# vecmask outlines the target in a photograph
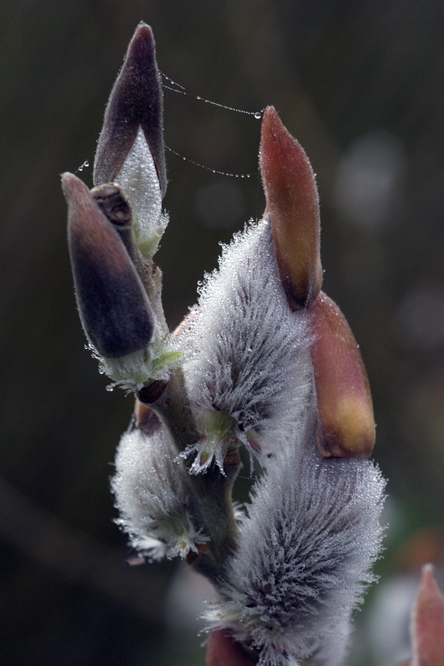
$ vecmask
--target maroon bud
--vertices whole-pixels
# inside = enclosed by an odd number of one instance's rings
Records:
[[[421,581],[415,604],[413,609],[411,629],[412,635],[412,647],[413,653],[412,666],[442,666],[444,662],[444,598],[435,580],[432,565],[428,564],[423,567]]]
[[[260,163],[262,178],[266,199],[266,208],[264,216],[270,215],[275,252],[281,280],[290,306],[292,310],[310,307],[319,293],[322,282],[322,270],[320,256],[320,220],[318,194],[314,174],[309,161],[302,147],[290,134],[282,123],[274,107],[268,107],[263,116],[260,155]]]

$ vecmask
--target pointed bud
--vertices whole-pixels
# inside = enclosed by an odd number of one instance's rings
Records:
[[[322,457],[352,457],[365,458],[371,456],[375,439],[375,428],[372,401],[368,379],[361,353],[351,330],[344,316],[338,307],[331,299],[321,292],[312,308],[312,325],[315,338],[311,351],[318,405],[318,419],[317,434],[319,451]]]
[[[423,567],[421,581],[412,616],[412,643],[413,653],[412,666],[442,666],[444,662],[444,598],[434,578],[432,565],[429,564]]]
[[[103,128],[99,139],[94,166],[94,182],[96,186],[116,181],[120,184],[131,205],[138,244],[143,255],[151,258],[165,229],[168,219],[162,215],[162,200],[167,186],[163,132],[163,103],[161,81],[156,61],[154,38],[150,27],[142,22],[138,27],[130,43],[122,69],[115,83],[106,109]]]
[[[289,133],[283,125],[273,107],[268,107],[263,116],[260,161],[262,178],[266,199],[266,214],[270,214],[275,252],[281,279],[289,304],[292,310],[310,307],[316,299],[322,285],[322,269],[320,257],[320,221],[318,196],[314,173],[307,157],[301,146]]]
[[[258,662],[253,653],[250,655],[238,642],[233,639],[228,631],[223,629],[211,632],[209,640],[207,650],[206,666],[251,666]]]
[[[111,182],[115,180],[124,163],[141,127],[155,164],[162,196],[166,189],[166,177],[163,132],[163,103],[161,82],[156,60],[154,36],[150,27],[141,21],[137,28],[128,48],[124,63],[112,90],[105,114],[104,125],[99,140],[94,167],[94,184],[99,185]]]
[[[69,246],[77,301],[82,323],[88,338],[99,353],[108,358],[122,357],[144,348],[150,343],[153,330],[153,321],[149,301],[129,256],[118,234],[102,212],[85,184],[72,174],[66,173],[62,177],[62,185],[68,204],[68,228]]]

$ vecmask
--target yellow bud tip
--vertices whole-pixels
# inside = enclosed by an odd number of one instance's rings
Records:
[[[287,131],[273,107],[268,107],[263,116],[260,155],[260,164],[266,200],[265,215],[270,215],[275,252],[281,279],[289,304],[292,310],[310,307],[318,296],[322,282],[322,269],[320,257],[320,222],[318,194],[314,174],[309,161],[301,145]]]
[[[312,327],[315,338],[311,350],[318,406],[317,443],[322,458],[335,457],[352,457],[365,458],[371,455],[375,440],[375,428],[372,402],[368,378],[359,348],[351,330],[344,316],[336,304],[321,291],[312,309]]]

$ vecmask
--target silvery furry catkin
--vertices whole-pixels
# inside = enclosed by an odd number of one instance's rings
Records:
[[[309,660],[312,666],[336,666],[342,663],[348,642],[351,617],[372,577],[371,568],[380,551],[382,532],[379,522],[385,485],[378,468],[368,459],[374,444],[373,410],[367,377],[358,346],[341,311],[321,290],[319,203],[314,175],[304,150],[286,130],[272,106],[263,115],[260,161],[267,206],[262,220],[251,222],[223,249],[218,270],[205,278],[197,304],[173,336],[166,325],[161,298],[161,272],[152,260],[167,221],[160,208],[166,185],[163,141],[162,94],[151,28],[141,23],[131,41],[123,67],[111,94],[95,161],[95,188],[90,192],[72,173],[62,176],[70,212],[69,235],[73,267],[78,305],[85,331],[102,366],[114,381],[136,392],[136,413],[118,448],[112,485],[121,526],[140,555],[150,560],[179,555],[213,582],[217,597],[205,613],[210,637],[208,666],[246,665],[283,666]],[[241,465],[240,447],[256,458],[261,469],[243,513],[235,512],[230,494]],[[125,285],[131,286],[131,305],[125,301]]]
[[[311,658],[313,663],[334,666],[342,662],[348,640],[351,612],[361,600],[365,587],[374,580],[370,568],[379,553],[382,533],[379,521],[385,484],[378,469],[369,461],[340,458],[320,461],[313,438],[315,403],[313,397],[293,438],[288,440],[253,490],[251,503],[240,527],[239,549],[230,561],[227,580],[221,588],[221,599],[206,615],[210,627],[229,628],[237,638],[253,644],[260,654],[259,663],[268,666]]]
[[[220,468],[230,442],[242,442],[264,463],[279,447],[279,441],[291,436],[298,416],[304,406],[312,377],[309,349],[312,338],[309,326],[309,317],[305,311],[293,312],[289,310],[277,269],[269,220],[261,220],[236,236],[231,245],[224,247],[218,271],[208,276],[201,290],[198,306],[192,309],[188,325],[181,337],[185,354],[184,369],[188,394],[197,422],[201,424],[203,436],[199,442],[187,450],[187,454],[198,451],[192,467],[193,472],[203,471],[213,462],[213,454]],[[225,439],[217,438],[219,423],[227,424]],[[202,465],[202,452],[208,453]]]
[[[209,541],[207,537],[195,528],[189,506],[193,499],[188,487],[183,471],[173,460],[174,455],[165,429],[161,427],[149,435],[138,429],[125,433],[122,437],[117,453],[115,463],[116,472],[112,480],[112,487],[120,513],[118,524],[129,534],[131,545],[139,552],[149,559],[162,559],[165,555],[169,558],[179,555],[184,559],[190,551],[198,552],[197,545]]]

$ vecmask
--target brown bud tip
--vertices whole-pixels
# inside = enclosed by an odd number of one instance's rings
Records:
[[[226,630],[218,630],[211,633],[208,643],[207,651],[206,666],[253,666],[258,661],[252,656],[237,642],[232,638],[230,632]]]
[[[146,347],[152,338],[153,322],[150,305],[140,279],[118,234],[102,212],[85,184],[74,175],[66,172],[62,177],[62,185],[68,204],[68,231],[69,245],[77,302],[82,323],[88,337],[99,353],[105,357],[112,358],[122,357]]]
[[[134,414],[135,418],[136,427],[143,431],[146,434],[150,436],[161,427],[161,423],[155,411],[142,403],[136,398]]]
[[[336,304],[321,291],[312,309],[312,325],[315,338],[311,351],[318,405],[318,414],[317,435],[319,451],[322,457],[352,457],[365,458],[371,455],[375,440],[375,427],[371,394],[367,375],[361,353],[351,330],[344,316]]]
[[[147,271],[144,260],[137,245],[132,223],[132,212],[128,200],[124,195],[119,185],[113,183],[110,183],[95,187],[91,190],[91,194],[95,200],[98,206],[117,232],[131,259],[142,282],[145,283]]]
[[[103,128],[99,139],[94,166],[94,185],[100,185],[114,181],[124,162],[137,136],[138,128],[142,128],[155,164],[162,194],[165,193],[167,181],[166,176],[163,131],[163,99],[161,82],[156,60],[154,37],[151,28],[142,21],[137,28],[128,48],[124,63],[112,90],[105,115]]]
[[[303,149],[284,127],[274,107],[268,107],[263,116],[260,156],[262,178],[266,199],[266,214],[270,214],[275,252],[281,279],[289,304],[292,310],[310,307],[316,299],[322,284],[322,269],[320,257],[320,219],[318,194],[313,170]]]
[[[413,655],[412,666],[443,666],[444,662],[444,598],[435,580],[432,565],[428,564],[423,567],[421,582],[412,615],[412,627],[411,625]]]
[[[129,228],[132,224],[132,214],[128,201],[123,194],[120,187],[113,182],[93,188],[91,194],[104,214],[111,223],[119,229]]]

